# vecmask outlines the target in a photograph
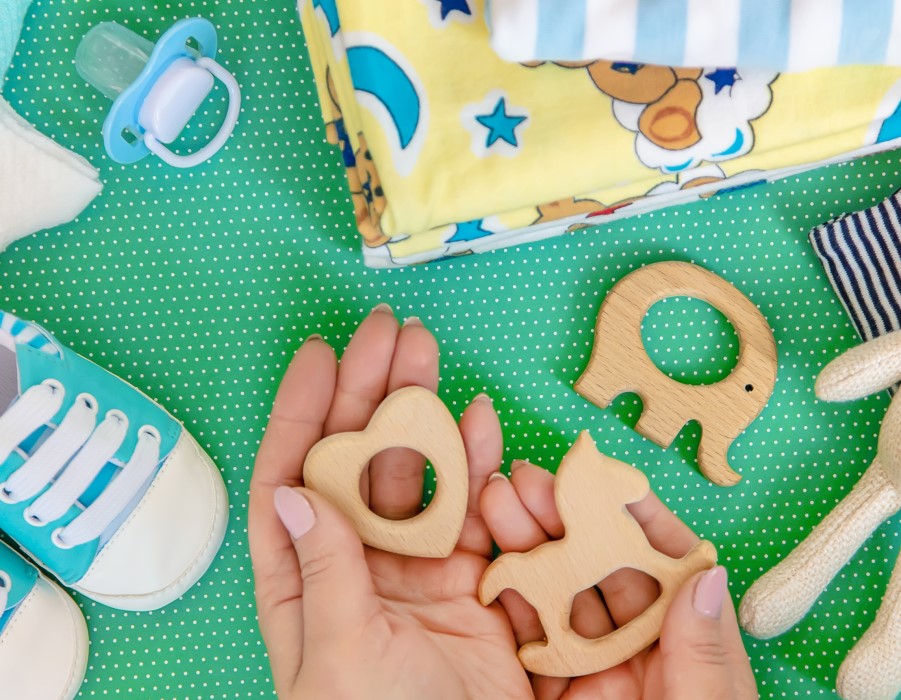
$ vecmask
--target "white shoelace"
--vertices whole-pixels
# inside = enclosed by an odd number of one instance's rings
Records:
[[[0,502],[17,503],[30,500],[49,485],[51,486],[25,510],[25,520],[35,527],[41,527],[62,517],[78,500],[123,443],[128,429],[128,419],[121,411],[111,409],[97,425],[98,407],[96,399],[87,394],[80,394],[55,430],[0,487]],[[160,457],[160,437],[156,429],[145,425],[138,432],[137,445],[129,461],[91,504],[68,525],[53,532],[52,541],[60,548],[70,548],[98,538],[134,499],[155,470]],[[55,380],[47,380],[26,391],[0,418],[0,463],[6,460],[28,436],[46,425],[61,408],[65,391]]]

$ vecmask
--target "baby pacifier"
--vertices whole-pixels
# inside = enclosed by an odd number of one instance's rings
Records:
[[[114,161],[125,164],[136,162],[152,152],[170,165],[181,168],[193,167],[209,159],[222,148],[234,129],[240,109],[240,90],[233,76],[214,60],[217,50],[217,32],[210,22],[201,18],[188,18],[175,23],[155,44],[115,22],[103,22],[93,27],[81,40],[76,53],[76,69],[80,76],[114,102],[102,128],[105,150]],[[186,155],[179,155],[166,146],[176,139],[213,88],[215,78],[227,88],[229,100],[225,118],[218,132],[203,148]]]

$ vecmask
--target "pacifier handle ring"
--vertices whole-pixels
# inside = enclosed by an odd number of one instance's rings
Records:
[[[185,155],[180,155],[175,153],[160,142],[148,131],[144,136],[144,141],[148,149],[169,165],[179,168],[188,168],[196,166],[212,157],[223,147],[231,135],[239,117],[241,97],[240,89],[235,78],[215,61],[207,57],[201,57],[196,60],[197,64],[207,70],[226,87],[229,97],[229,104],[224,121],[217,134],[212,138],[208,144],[196,152]]]

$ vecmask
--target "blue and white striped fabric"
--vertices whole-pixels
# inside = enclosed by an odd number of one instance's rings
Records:
[[[901,0],[486,0],[486,14],[491,31],[493,48],[504,59],[516,62],[540,60],[561,61],[604,60],[676,66],[735,66],[793,72],[828,66],[855,64],[901,65]]]
[[[901,191],[875,207],[838,218],[814,229],[808,237],[823,264],[828,277],[862,337],[867,340],[901,329]]]
[[[8,312],[0,311],[0,334],[6,335],[15,345],[25,344],[53,355],[60,355],[60,350],[53,341],[52,337],[35,324],[25,322]],[[4,344],[0,338],[0,344]]]

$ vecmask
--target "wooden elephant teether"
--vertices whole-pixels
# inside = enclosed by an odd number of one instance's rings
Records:
[[[315,445],[306,458],[303,471],[305,484],[327,498],[351,520],[364,543],[382,550],[412,556],[442,558],[450,555],[457,543],[464,521],[468,497],[468,468],[464,445],[456,423],[447,409],[434,393],[420,387],[411,386],[394,392],[380,405],[366,429],[360,432],[336,434],[326,438]],[[363,501],[360,492],[360,477],[369,460],[378,453],[389,447],[405,447],[418,451],[430,461],[435,471],[436,489],[433,499],[424,511],[411,518],[399,521],[385,519],[372,512]]]
[[[506,588],[517,590],[536,609],[546,634],[546,642],[529,642],[519,649],[519,657],[525,669],[542,675],[564,677],[587,675],[613,667],[632,657],[658,639],[666,610],[678,590],[692,575],[716,565],[716,551],[711,543],[702,540],[683,559],[673,559],[652,548],[641,528],[624,506],[642,499],[649,492],[649,484],[643,473],[631,466],[600,454],[587,431],[582,433],[561,462],[555,481],[555,501],[565,528],[564,539],[545,543],[528,553],[504,553],[488,567],[480,584],[479,594],[482,605],[488,605]],[[597,584],[616,571],[625,567],[648,573],[660,583],[660,596],[647,610],[622,627],[603,637],[591,640],[578,635],[570,625],[571,606],[575,595]]]
[[[669,447],[684,425],[693,418],[701,424],[702,434],[698,450],[698,461],[702,474],[720,486],[735,485],[742,477],[729,466],[727,452],[732,443],[762,411],[774,389],[778,365],[775,340],[766,320],[754,304],[724,279],[696,265],[682,262],[665,262],[650,265],[631,273],[614,286],[603,302],[598,318],[592,355],[586,370],[574,386],[577,393],[604,409],[622,392],[638,393],[643,403],[643,415],[635,427],[636,431],[664,448]],[[672,379],[658,369],[644,349],[641,327],[645,315],[653,304],[671,296],[687,296],[702,299],[722,312],[736,329],[741,344],[737,365],[724,380],[709,385],[687,385]]]

